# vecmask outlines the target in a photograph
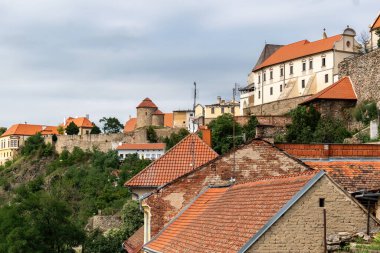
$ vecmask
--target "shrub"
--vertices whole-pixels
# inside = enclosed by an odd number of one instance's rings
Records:
[[[69,135],[77,135],[79,132],[79,127],[73,122],[71,122],[66,128],[66,134]]]
[[[165,137],[163,140],[163,141],[166,145],[166,150],[168,150],[178,143],[179,142],[185,137],[189,134],[189,131],[186,129],[182,128],[177,132],[179,133],[172,133],[169,137]]]
[[[21,154],[26,156],[37,153],[38,152],[42,152],[42,151],[46,146],[44,139],[39,132],[37,134],[30,137],[26,140],[24,145],[21,149]]]
[[[287,132],[285,137],[287,142],[300,143],[310,143],[313,138],[313,134],[318,124],[320,117],[320,113],[313,107],[299,106],[290,112],[292,120],[292,124],[287,127]]]
[[[347,138],[351,137],[351,133],[345,128],[343,122],[334,119],[330,117],[324,117],[319,120],[319,121],[315,131],[313,135],[313,142],[326,143],[343,143],[344,139]]]
[[[365,125],[369,125],[370,122],[378,117],[378,112],[376,104],[376,102],[372,101],[364,101],[362,102],[356,106],[353,112],[353,115],[356,120],[365,124]]]
[[[152,127],[154,126],[149,126],[146,131],[147,139],[150,143],[157,143],[158,139],[158,138],[157,134],[154,128]]]

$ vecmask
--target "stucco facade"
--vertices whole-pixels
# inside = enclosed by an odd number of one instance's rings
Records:
[[[224,114],[227,113],[237,116],[240,116],[240,103],[237,101],[230,101],[222,100],[220,96],[217,97],[217,101],[215,104],[203,105],[205,106],[198,104],[195,108],[195,117],[199,123],[199,125],[206,125],[210,123],[211,121]]]

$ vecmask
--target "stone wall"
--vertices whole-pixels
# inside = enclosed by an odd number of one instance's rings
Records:
[[[244,109],[244,115],[270,115],[274,116],[279,115],[284,115],[290,111],[291,110],[295,108],[302,102],[307,99],[311,95],[307,95],[305,96],[301,96],[293,98],[275,101],[270,103],[266,103],[262,105],[254,106],[249,107]]]
[[[240,147],[235,153],[235,167],[234,164],[234,157],[233,152],[228,153],[218,158],[212,162],[183,177],[176,180],[175,181],[144,200],[143,205],[150,207],[151,219],[151,237],[155,236],[175,215],[193,199],[198,195],[203,188],[209,185],[221,185],[229,183],[231,178],[235,178],[236,182],[243,182],[252,180],[261,177],[282,175],[292,173],[297,173],[302,171],[309,170],[306,166],[297,160],[291,158],[268,143],[260,140],[255,140],[250,143]]]
[[[91,231],[97,229],[98,229],[102,232],[106,232],[112,229],[117,229],[121,227],[123,222],[122,223],[122,218],[118,215],[110,215],[106,216],[102,215],[96,215],[90,218],[88,223],[86,226],[86,230]]]
[[[257,252],[264,253],[275,252],[279,253],[286,252],[300,252],[317,253],[324,252],[324,240],[323,236],[324,232],[323,211],[324,208],[319,206],[319,198],[325,198],[325,205],[327,221],[327,237],[333,236],[339,233],[353,234],[359,232],[365,232],[367,223],[367,213],[359,204],[347,195],[329,179],[325,176],[318,181],[304,196],[300,199],[272,226],[265,233],[247,252]],[[371,228],[377,230],[375,220],[371,219]]]
[[[109,150],[114,149],[121,143],[147,143],[146,134],[146,129],[141,128],[129,133],[106,134],[92,135],[84,135],[80,136],[76,135],[61,135],[57,136],[58,140],[55,144],[56,151],[60,153],[65,149],[71,152],[75,148],[73,147],[78,147],[84,150],[89,149],[97,148],[101,151],[105,152]],[[168,136],[172,133],[178,131],[178,129],[164,128],[160,129],[156,129],[157,137],[162,138]],[[50,143],[52,142],[51,137],[45,139],[46,142]]]
[[[339,64],[339,77],[350,76],[354,86],[355,91],[358,97],[358,102],[365,100],[371,100],[380,101],[380,48],[369,53],[352,58],[349,58]]]

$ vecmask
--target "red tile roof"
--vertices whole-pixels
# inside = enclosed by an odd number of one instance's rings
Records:
[[[130,118],[125,124],[124,129],[124,133],[126,133],[134,131],[136,127],[137,119],[138,118]]]
[[[346,100],[357,100],[357,97],[352,84],[350,77],[346,77],[348,76],[342,78],[333,84],[319,92],[310,97],[301,103],[302,104],[306,104],[312,101],[320,99]]]
[[[255,181],[243,184],[239,184],[228,187],[218,188],[211,188],[207,190],[197,198],[193,204],[168,226],[162,230],[160,234],[143,247],[160,252],[170,253],[179,252],[219,252],[228,253],[237,252],[261,229],[266,225],[268,226],[269,222],[280,210],[286,204],[299,192],[300,192],[311,179],[317,176],[316,172],[308,172],[299,174],[268,178]]]
[[[164,114],[161,110],[157,109],[153,114],[154,115],[164,115]]]
[[[124,249],[129,253],[136,253],[140,252],[144,243],[144,226],[142,226],[130,237],[126,240],[123,244]]]
[[[164,126],[166,127],[173,128],[173,113],[165,113],[164,118]]]
[[[34,125],[28,124],[15,124],[10,127],[7,131],[2,134],[1,137],[9,136],[13,135],[26,136],[31,136],[40,133],[43,135],[58,134],[57,127],[53,126]]]
[[[76,126],[78,126],[80,128],[91,128],[93,127],[93,123],[87,118],[86,117],[82,117],[74,118],[70,117],[66,120],[65,124],[66,128],[71,122],[74,122]]]
[[[380,161],[305,161],[306,164],[313,168],[321,170],[325,170],[328,174],[331,177],[338,183],[346,190],[350,192],[356,192],[364,189],[367,190],[375,190],[380,189]]]
[[[205,143],[195,134],[190,134],[182,140],[158,159],[156,160],[135,176],[124,184],[127,187],[156,187],[164,185],[176,179],[185,174],[217,157],[219,155]],[[195,166],[192,165],[194,157],[195,161]]]
[[[342,39],[342,35],[337,35],[325,39],[317,40],[319,41],[310,42],[307,40],[303,40],[287,45],[283,46],[278,49],[268,58],[261,64],[254,69],[254,71],[276,64],[288,61],[307,56],[323,52],[328,51],[333,49],[336,42]]]
[[[166,144],[164,143],[125,143],[117,147],[117,150],[164,150],[166,146]]]
[[[135,108],[157,108],[157,107],[152,101],[150,98],[146,98]]]
[[[375,29],[380,28],[380,12],[372,26],[371,27],[371,31]]]

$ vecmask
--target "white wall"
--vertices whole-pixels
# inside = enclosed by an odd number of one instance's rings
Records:
[[[165,152],[165,150],[117,150],[120,159],[124,159],[128,154],[133,154],[137,153],[141,160],[142,158],[154,160],[157,159],[162,156]]]

